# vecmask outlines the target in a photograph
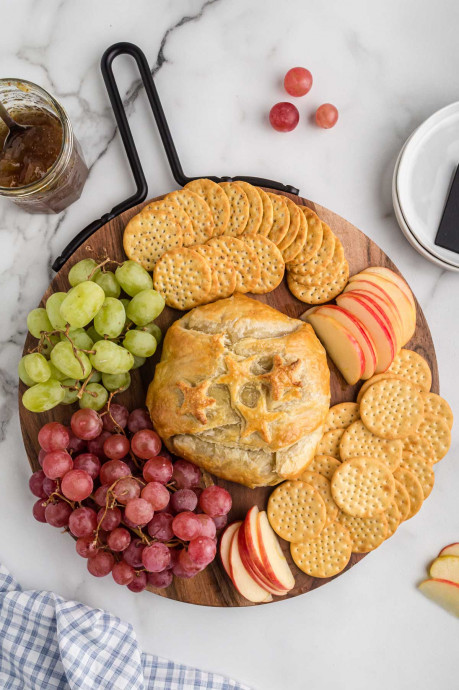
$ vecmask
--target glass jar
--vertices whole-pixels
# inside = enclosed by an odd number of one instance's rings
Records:
[[[0,79],[0,100],[14,120],[17,113],[21,113],[20,124],[27,124],[26,111],[46,110],[57,118],[62,128],[62,146],[56,159],[41,179],[26,185],[17,187],[8,187],[0,186],[0,195],[10,199],[28,213],[59,213],[79,198],[88,174],[88,170],[79,143],[74,135],[71,123],[63,107],[47,92],[35,84],[22,79]],[[0,119],[0,132],[4,134],[7,129],[5,124]]]

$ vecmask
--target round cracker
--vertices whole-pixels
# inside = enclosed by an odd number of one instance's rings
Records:
[[[143,210],[129,221],[124,231],[123,238],[123,248],[128,258],[139,263],[148,271],[152,271],[156,263],[165,252],[171,249],[182,246],[183,242],[182,230],[169,214],[162,211],[154,210],[147,211]]]
[[[243,189],[247,196],[249,204],[249,217],[244,232],[248,234],[256,234],[260,227],[263,216],[263,203],[262,198],[256,187],[242,180],[236,180],[237,184]]]
[[[374,434],[383,438],[390,439],[403,438],[414,433],[423,419],[424,409],[424,402],[420,394],[412,384],[407,381],[392,379],[383,379],[370,386],[361,399],[360,406],[360,416],[366,427]]]
[[[417,430],[417,435],[425,438],[429,440],[433,448],[434,455],[432,459],[434,463],[439,462],[447,453],[451,444],[451,432],[447,423],[441,417],[425,415]]]
[[[298,480],[304,481],[313,487],[321,496],[325,503],[327,516],[326,525],[336,520],[339,509],[333,498],[331,491],[330,481],[319,473],[306,469],[298,478]]]
[[[202,179],[193,180],[185,185],[185,188],[197,194],[204,199],[210,210],[214,225],[214,236],[224,235],[228,225],[230,215],[230,204],[229,199],[225,192],[217,183],[209,179],[201,178]]]
[[[185,243],[189,237],[193,237],[193,226],[191,220],[183,207],[171,199],[166,198],[153,202],[144,207],[143,211],[152,210],[165,212],[172,217],[175,222],[180,226]]]
[[[322,242],[323,232],[322,223],[315,212],[304,206],[298,206],[305,216],[307,223],[307,237],[302,249],[289,263],[289,267],[304,263],[310,259],[317,252],[320,247]]]
[[[402,448],[403,452],[407,452],[413,454],[418,455],[433,463],[435,459],[435,454],[433,446],[429,439],[427,437],[423,437],[416,434],[402,439]]]
[[[341,293],[347,283],[349,275],[349,267],[345,258],[343,262],[336,269],[336,274],[330,281],[323,284],[318,284],[307,286],[303,285],[295,280],[291,272],[287,273],[288,286],[293,295],[299,300],[308,304],[322,304],[334,299],[337,295]]]
[[[329,265],[334,257],[335,251],[336,238],[328,225],[322,222],[323,234],[321,245],[318,250],[308,262],[291,267],[290,269],[299,282],[304,282],[299,278],[306,276],[312,276],[323,272],[325,268]],[[344,250],[337,255],[336,260],[340,263],[344,258]]]
[[[236,272],[236,291],[244,293],[251,291],[253,287],[257,285],[261,275],[261,268],[256,253],[244,242],[237,238],[224,236],[210,239],[208,244],[217,248],[227,255],[233,265]]]
[[[340,511],[338,515],[338,521],[348,530],[352,544],[352,551],[356,553],[366,553],[375,549],[385,540],[388,532],[388,524],[387,519],[384,513],[380,513],[374,517],[364,518],[348,515]]]
[[[227,254],[216,248],[206,244],[207,245],[197,245],[192,249],[206,258],[210,265],[212,270],[213,281],[212,290],[215,293],[213,299],[220,299],[229,297],[234,293],[236,286],[236,272],[232,263]]]
[[[343,571],[350,559],[352,552],[352,542],[348,531],[341,523],[334,521],[327,525],[316,539],[291,544],[290,548],[292,557],[298,568],[312,577],[325,578],[332,577]]]
[[[384,512],[387,520],[388,528],[386,539],[390,537],[394,534],[401,522],[401,518],[397,503],[394,499],[388,508]]]
[[[285,262],[291,262],[300,252],[303,248],[307,238],[308,226],[306,217],[299,206],[299,210],[300,226],[295,238],[291,244],[284,250],[282,252],[283,257]]]
[[[182,247],[165,253],[156,264],[153,275],[154,287],[164,298],[168,306],[182,310],[190,309],[204,302],[211,291],[212,283],[212,271],[208,261],[194,250]]]
[[[410,497],[408,492],[404,485],[400,482],[394,477],[395,481],[395,486],[394,501],[397,505],[400,515],[400,521],[402,522],[406,520],[410,512]]]
[[[192,232],[190,235],[184,234],[183,243],[185,247],[197,244],[203,244],[214,235],[214,222],[209,207],[203,198],[194,192],[188,189],[181,189],[168,194],[165,199],[174,201],[181,206],[191,220],[192,226]]]
[[[406,380],[400,376],[386,372],[382,372],[384,373],[377,374],[373,376],[369,379],[365,381],[361,387],[357,396],[357,403],[360,403],[363,396],[367,389],[375,383],[382,380],[387,379],[393,378],[401,380]]]
[[[257,234],[267,237],[272,227],[274,214],[273,209],[273,205],[271,200],[266,192],[262,188],[257,187],[257,191],[261,197],[263,206],[263,213],[261,223],[258,229]]]
[[[407,518],[407,520],[413,517],[420,509],[424,500],[424,496],[422,486],[415,474],[411,471],[400,466],[394,473],[394,478],[404,486],[408,493],[410,500],[410,509]]]
[[[287,232],[283,239],[278,244],[279,249],[283,252],[287,247],[291,245],[295,238],[300,228],[300,219],[303,215],[296,204],[288,197],[283,197],[287,205],[289,213],[289,224]]]
[[[322,475],[330,481],[334,473],[341,463],[339,460],[331,456],[325,455],[315,455],[314,457],[307,467],[308,470],[312,472],[316,472]]]
[[[426,360],[416,352],[406,349],[401,349],[394,359],[388,370],[390,372],[399,375],[413,383],[421,387],[423,391],[428,392],[430,391],[432,380],[431,370]]]
[[[333,252],[329,262],[320,269],[316,271],[311,272],[306,269],[309,263],[301,264],[295,267],[289,267],[289,271],[296,282],[306,286],[320,286],[327,285],[335,280],[337,277],[341,266],[345,261],[344,249],[339,239],[334,237],[333,242]]]
[[[267,238],[259,234],[254,235],[244,235],[243,240],[256,254],[260,264],[260,277],[256,285],[253,286],[250,291],[255,294],[264,294],[273,290],[281,283],[284,275],[285,265],[281,254],[277,246]]]
[[[332,406],[329,410],[325,421],[324,432],[327,432],[334,429],[345,429],[360,418],[359,405],[353,402],[345,402]]]
[[[344,513],[359,517],[371,517],[382,512],[388,508],[393,499],[395,487],[392,473],[382,462],[370,457],[356,457],[342,463],[333,476],[331,482],[331,492],[335,502]]]
[[[225,231],[225,235],[234,236],[238,236],[243,233],[247,225],[250,207],[248,199],[246,194],[242,187],[237,183],[233,182],[223,182],[219,184],[227,196],[230,204],[230,215],[227,227]]]
[[[287,233],[289,228],[290,216],[286,200],[283,196],[269,192],[268,194],[273,206],[273,223],[268,238],[278,246]]]
[[[287,481],[278,486],[271,494],[268,502],[267,511],[270,524],[276,533],[282,538],[291,542],[298,542],[316,538],[320,533],[325,525],[326,519],[326,506],[320,494],[311,486],[301,481]]]
[[[451,431],[453,424],[453,413],[447,401],[440,396],[434,393],[423,393],[422,396],[424,400],[424,414],[430,416],[441,417],[447,424]]]
[[[322,438],[317,447],[316,452],[317,455],[327,455],[340,460],[340,443],[345,429],[334,429],[323,434]]]
[[[417,456],[406,452],[402,454],[402,459],[400,467],[407,469],[414,473],[418,479],[422,487],[424,500],[429,496],[433,488],[435,480],[435,475],[432,467],[432,463],[420,456]]]
[[[340,455],[342,460],[346,460],[354,457],[363,456],[372,457],[383,462],[392,472],[400,465],[403,445],[401,440],[389,440],[380,438],[371,433],[365,426],[360,419],[350,425],[343,433],[340,444]]]

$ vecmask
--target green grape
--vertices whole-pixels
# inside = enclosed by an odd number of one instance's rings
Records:
[[[98,371],[94,370],[89,380],[89,383],[99,383],[102,379],[102,373]]]
[[[121,265],[117,267],[115,274],[119,284],[126,293],[132,297],[141,291],[153,288],[153,282],[149,273],[139,264],[137,262],[128,260]]]
[[[121,392],[125,390],[130,387],[131,381],[131,377],[128,371],[122,374],[102,374],[102,380],[103,384],[107,390],[111,392],[119,390]]]
[[[63,292],[56,292],[51,295],[47,300],[46,305],[46,311],[49,319],[54,329],[64,329],[66,325],[66,321],[64,317],[60,312],[60,308],[63,302],[67,298],[67,293]]]
[[[123,346],[134,355],[142,357],[149,357],[153,355],[157,346],[157,342],[153,335],[144,331],[136,330],[128,330],[123,341]]]
[[[50,360],[48,364],[51,370],[51,378],[56,379],[54,380],[62,381],[66,379],[67,378],[66,374],[65,374],[58,369]]]
[[[107,297],[94,319],[94,326],[96,331],[102,336],[106,335],[110,338],[115,338],[120,335],[124,327],[126,316],[124,307],[120,300],[113,297]]]
[[[131,366],[131,370],[134,370],[139,368],[145,363],[146,359],[145,357],[139,357],[134,355],[134,363],[132,367]]]
[[[82,328],[70,328],[68,335],[73,343],[77,348],[85,350],[91,350],[93,343],[93,341],[88,333]],[[64,342],[68,340],[66,334],[62,333],[59,339]]]
[[[128,318],[134,322],[138,326],[143,326],[156,319],[163,310],[165,305],[165,300],[158,292],[152,289],[148,289],[140,292],[135,295],[128,306],[127,313]]]
[[[89,259],[84,259],[73,265],[68,274],[68,280],[71,286],[74,287],[83,282],[94,278],[100,271],[98,270],[90,279],[89,277],[94,271],[98,265],[96,261],[92,259],[88,258]]]
[[[96,315],[103,303],[105,298],[105,294],[102,288],[92,281],[84,281],[76,286],[67,295],[61,306],[61,316],[73,327],[83,327],[89,324]]]
[[[103,373],[116,374],[126,373],[132,366],[134,360],[132,354],[122,347],[109,340],[100,340],[94,344],[93,349],[95,353],[90,355],[90,360],[94,368]]]
[[[130,301],[130,300],[126,298],[121,298],[120,301],[122,302],[125,309],[126,311]]]
[[[36,383],[42,383],[51,378],[51,369],[48,362],[43,355],[37,352],[37,353],[28,354],[24,358],[24,363],[25,369],[29,377]]]
[[[71,344],[68,342],[61,342],[56,345],[51,354],[51,360],[53,364],[69,378],[74,378],[79,380],[84,379],[91,373],[91,364],[86,354],[77,349],[77,352],[80,361],[75,356]],[[83,369],[79,362],[83,363]]]
[[[57,380],[49,378],[46,382],[36,384],[25,391],[22,398],[22,403],[27,410],[37,413],[46,411],[53,408],[63,401],[65,394],[65,390]]]
[[[97,411],[103,408],[108,399],[108,392],[103,386],[97,383],[91,383],[87,385],[83,394],[79,401],[79,407],[83,409],[86,408],[92,409]]]
[[[162,331],[154,322],[150,322],[143,326],[139,326],[135,329],[147,332],[154,336],[156,340],[158,345],[162,342]]]
[[[51,332],[53,328],[45,308],[36,308],[29,312],[27,319],[27,327],[30,333],[35,337],[39,339],[43,331],[47,332]]]
[[[18,375],[20,379],[25,385],[30,386],[28,387],[32,386],[36,383],[35,382],[27,373],[24,362],[25,357],[22,357],[18,364]]]
[[[75,379],[71,379],[69,378],[62,381],[63,386],[67,386],[76,387],[75,389],[64,388],[65,393],[63,398],[62,403],[67,405],[75,403],[78,399],[78,390],[79,382]]]
[[[59,335],[56,334],[54,335],[44,337],[40,344],[39,348],[42,355],[49,359],[51,353],[56,344],[60,341]]]
[[[114,273],[110,271],[100,272],[94,276],[93,281],[99,285],[104,291],[106,297],[111,297],[118,298],[120,294],[121,290],[120,286],[116,278]]]
[[[91,339],[93,343],[100,339],[100,336],[95,329],[94,325],[92,325],[85,329],[87,334]],[[88,349],[90,348],[86,348],[84,349]]]

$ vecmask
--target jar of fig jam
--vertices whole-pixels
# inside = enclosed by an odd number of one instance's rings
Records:
[[[0,119],[0,195],[12,200],[24,210],[30,213],[59,213],[80,197],[88,172],[80,146],[74,135],[71,123],[64,109],[50,94],[40,87],[28,81],[15,79],[0,79],[0,100],[13,119],[20,124],[31,125],[29,129],[17,135],[4,148],[4,143],[8,133],[6,125]]]

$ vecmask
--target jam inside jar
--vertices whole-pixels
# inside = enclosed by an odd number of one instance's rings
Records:
[[[8,128],[0,120],[0,194],[11,199],[26,211],[32,213],[59,213],[80,197],[88,172],[80,146],[74,135],[71,124],[62,106],[48,93],[36,85],[22,80],[8,79],[0,79],[0,99],[14,120],[30,127],[8,139],[4,149],[4,144],[8,134]]]

